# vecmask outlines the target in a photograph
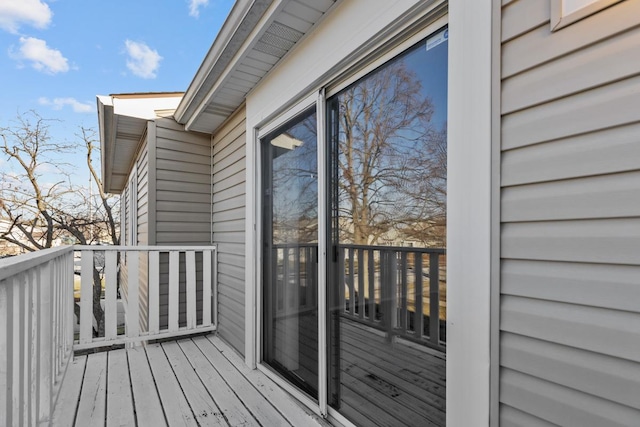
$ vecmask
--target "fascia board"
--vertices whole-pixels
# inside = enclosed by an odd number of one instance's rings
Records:
[[[205,95],[210,92],[211,87],[216,84],[216,78],[212,81],[210,77],[217,74],[221,75],[229,66],[237,56],[238,51],[245,45],[263,14],[273,2],[273,0],[238,0],[235,4],[199,68],[195,76],[175,112],[175,118],[179,123],[184,124],[191,121],[197,111],[202,110]]]

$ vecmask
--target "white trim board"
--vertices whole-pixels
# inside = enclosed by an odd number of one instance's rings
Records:
[[[475,0],[471,1],[450,2],[449,8],[448,156],[447,225],[448,298],[447,312],[447,426],[485,426],[489,425],[490,391],[491,239],[492,147],[492,45],[492,0]]]

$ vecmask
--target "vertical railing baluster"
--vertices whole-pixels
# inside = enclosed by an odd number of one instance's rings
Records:
[[[422,253],[416,251],[414,252],[415,260],[415,273],[416,273],[414,309],[414,331],[418,339],[422,338],[423,334],[423,293],[422,260]]]
[[[398,324],[398,290],[397,283],[398,279],[397,264],[397,251],[389,251],[388,255],[390,260],[389,267],[390,267],[389,276],[390,319],[390,327],[389,332],[391,337],[395,334],[395,330]]]
[[[11,322],[12,318],[11,305],[11,291],[10,287],[12,279],[0,280],[0,368],[0,399],[0,425],[11,425],[12,421],[10,417],[11,376],[12,370],[11,355],[9,351],[12,340],[11,334],[12,326]]]
[[[369,297],[368,299],[369,319],[371,323],[375,322],[376,318],[376,309],[375,286],[375,275],[374,252],[373,248],[367,251],[368,267],[367,275],[368,279],[368,293]]]
[[[41,339],[42,309],[41,299],[42,295],[41,287],[42,265],[38,265],[34,270],[34,302],[33,306],[35,318],[34,323],[35,332],[34,339],[34,352],[36,356],[34,371],[34,419],[36,424],[39,424],[42,419],[40,418],[41,408],[41,390],[42,386],[41,377],[41,367],[43,360],[41,349]],[[0,349],[2,345],[0,342]]]
[[[408,277],[407,272],[408,267],[407,260],[407,252],[401,252],[401,285],[400,322],[401,334],[406,334],[407,330],[407,287],[408,289],[407,282]]]
[[[348,278],[349,284],[349,313],[354,317],[356,312],[355,301],[355,286],[353,282],[353,268],[354,270],[353,261],[353,257],[354,253],[353,248],[349,248],[349,280]]]
[[[429,332],[430,336],[430,341],[437,346],[439,345],[439,329],[440,325],[439,312],[440,311],[439,304],[439,255],[436,253],[431,253],[429,260],[429,287],[430,309],[429,317],[430,319],[430,328]]]
[[[364,267],[364,249],[360,247],[357,251],[358,265],[358,306],[358,317],[363,320],[365,312],[365,290],[364,292],[365,275],[366,273]]]
[[[17,325],[17,329],[13,330],[17,333],[14,337],[13,347],[14,351],[14,370],[14,401],[13,412],[17,415],[18,425],[20,426],[24,425],[24,413],[23,409],[24,405],[24,377],[25,339],[24,332],[25,328],[24,309],[24,273],[20,273],[17,280],[14,280],[14,304],[17,309],[14,313],[14,325]]]
[[[54,261],[48,261],[40,271],[40,286],[41,290],[40,301],[40,326],[41,331],[40,340],[40,352],[41,364],[39,381],[40,385],[39,412],[38,417],[40,421],[47,419],[50,415],[52,410],[52,387],[53,383],[52,364],[52,339],[50,331],[52,326],[51,318],[52,312],[51,288],[50,283],[52,275],[52,265]],[[71,252],[71,264],[73,261],[73,252]],[[73,263],[70,268],[73,270]]]
[[[338,288],[339,299],[340,307],[340,313],[344,313],[346,309],[345,280],[345,268],[344,261],[345,253],[344,248],[338,247],[336,249],[337,253],[338,263],[338,270],[336,279]]]
[[[188,329],[195,328],[197,315],[196,312],[196,268],[195,251],[187,251],[185,256],[186,260],[186,300],[187,314],[186,325]]]
[[[314,269],[316,258],[316,253],[313,246],[308,246],[304,248],[305,257],[305,280],[304,280],[306,288],[305,303],[307,307],[315,307],[315,297],[314,295],[316,287],[315,284],[315,278]]]
[[[32,381],[34,377],[32,370],[35,364],[34,358],[36,357],[33,346],[33,340],[35,333],[33,329],[33,268],[24,273],[26,279],[25,288],[25,330],[26,334],[25,347],[25,353],[26,363],[24,379],[25,383],[24,397],[25,403],[24,409],[26,425],[32,425]]]
[[[127,310],[126,315],[127,320],[126,325],[126,337],[138,337],[140,330],[139,307],[140,303],[139,298],[139,279],[140,275],[139,268],[140,251],[133,251],[129,260],[129,274]]]
[[[149,258],[148,266],[149,270],[149,310],[148,308],[149,316],[149,335],[157,334],[159,331],[159,310],[160,306],[159,297],[159,289],[160,275],[159,277],[160,253],[157,251],[149,251]]]
[[[80,303],[80,334],[79,341],[81,344],[90,343],[92,340],[92,335],[93,313],[92,309],[93,305],[93,285],[92,281],[93,261],[93,255],[91,251],[83,250],[81,253],[81,270]],[[54,303],[54,309],[56,306]]]
[[[105,321],[105,340],[112,340],[117,338],[117,275],[117,252],[111,251],[104,251],[105,265],[104,276],[105,284],[105,309],[104,313]]]
[[[169,251],[169,312],[168,327],[169,331],[177,331],[179,327],[178,311],[179,305],[179,251]]]

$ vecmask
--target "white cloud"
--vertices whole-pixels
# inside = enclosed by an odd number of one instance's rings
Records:
[[[65,98],[59,98],[49,99],[45,97],[41,97],[38,101],[40,105],[51,106],[55,110],[60,110],[66,106],[70,106],[74,112],[79,113],[94,113],[94,108],[93,104],[89,103],[83,103],[79,101],[74,98],[69,97]]]
[[[11,56],[18,60],[26,60],[31,62],[32,67],[37,70],[52,74],[63,72],[67,72],[69,69],[68,61],[59,50],[48,47],[46,41],[31,37],[20,37],[20,46],[18,52],[10,52]]]
[[[135,75],[147,79],[155,78],[158,67],[162,58],[157,51],[152,49],[143,42],[135,42],[130,40],[126,40],[125,43],[126,50],[129,57],[127,61],[127,68]]]
[[[193,17],[198,18],[199,16],[199,12],[201,7],[204,7],[208,5],[209,1],[210,0],[189,0],[189,15]]]
[[[40,29],[47,27],[51,20],[53,14],[47,4],[40,0],[0,0],[0,28],[12,33],[17,33],[21,24],[27,24]]]

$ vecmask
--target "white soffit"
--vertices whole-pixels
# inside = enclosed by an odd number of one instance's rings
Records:
[[[176,119],[189,130],[212,133],[243,103],[247,95],[258,83],[313,27],[338,0],[297,0],[255,1],[248,6],[246,1],[238,0],[190,86],[176,112]],[[244,4],[245,10],[238,11]]]
[[[102,179],[105,191],[112,193],[120,193],[124,188],[140,142],[146,131],[148,121],[154,119],[160,115],[165,116],[167,111],[174,111],[182,98],[183,93],[175,93],[149,93],[121,94],[97,97],[99,121],[102,165]]]

